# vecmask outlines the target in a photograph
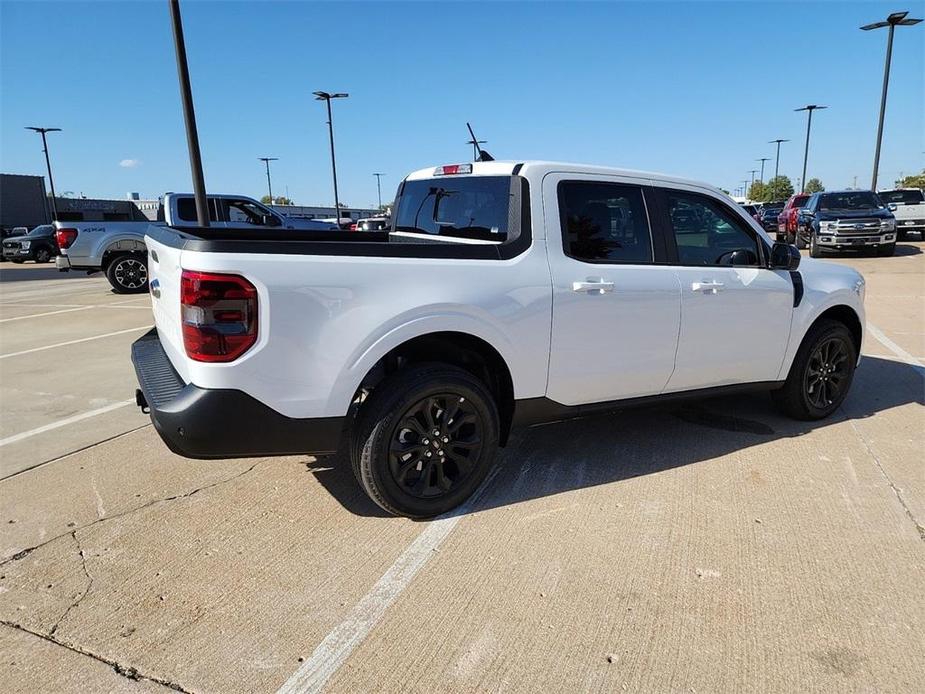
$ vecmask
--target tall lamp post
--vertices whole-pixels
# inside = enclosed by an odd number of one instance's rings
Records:
[[[169,0],[178,73],[187,139],[198,224],[203,227],[209,227],[209,215],[200,150],[191,89],[182,22],[178,0]]]
[[[749,172],[751,176],[751,179],[750,186],[753,186],[755,180],[755,176],[758,172],[758,170],[750,170]]]
[[[47,143],[46,134],[50,132],[60,132],[61,128],[47,128],[43,127],[27,126],[25,129],[31,130],[37,133],[41,134],[43,145],[43,151],[45,156],[51,194],[51,199],[52,217],[53,221],[57,221],[57,213],[55,197],[55,192]]]
[[[800,190],[805,193],[806,181],[806,174],[808,158],[808,151],[813,110],[821,110],[829,107],[825,106],[811,104],[801,108],[795,109],[795,112],[807,111],[808,115],[803,167]]]
[[[379,172],[375,172],[371,174],[377,178],[377,189],[379,210],[381,214],[382,209],[381,186],[381,177],[387,174]]]
[[[884,121],[886,101],[888,89],[894,31],[897,25],[909,26],[917,24],[923,21],[922,19],[908,18],[908,11],[891,13],[885,20],[862,26],[861,30],[867,31],[885,27],[889,28],[887,44],[879,119],[872,177],[871,190],[876,192]]]
[[[775,179],[779,174],[779,164],[780,144],[786,142],[791,141],[787,139],[777,139],[769,142],[769,143],[776,144],[775,174]]]
[[[770,158],[760,158],[760,159],[755,160],[761,162],[760,179],[759,179],[763,184],[764,170],[765,166],[765,162],[770,160]]]
[[[346,93],[330,93],[322,91],[312,92],[317,99],[326,103],[328,119],[331,155],[335,205],[335,216],[338,228],[341,228],[340,219],[340,210],[337,183],[334,139],[331,100],[339,98],[346,98],[350,95]]]
[[[266,173],[268,185],[269,204],[272,205],[273,201],[270,171],[270,161],[275,161],[279,158],[271,157],[259,157],[258,160],[263,161],[266,166]]]

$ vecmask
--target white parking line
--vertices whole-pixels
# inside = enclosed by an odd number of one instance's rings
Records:
[[[416,575],[426,564],[463,516],[471,512],[484,491],[501,468],[495,467],[474,495],[460,508],[429,523],[354,608],[344,621],[335,627],[315,649],[313,653],[283,685],[276,694],[316,693],[321,691],[331,677],[377,624],[388,608],[412,581]]]
[[[103,334],[54,344],[7,354],[0,355],[0,359],[4,359],[8,358],[37,352],[80,343],[96,340],[132,332],[143,330],[150,330],[151,325],[137,327]]]
[[[920,375],[925,376],[925,365],[904,349],[890,339],[878,328],[874,325],[868,322],[867,325],[868,332],[884,346],[891,351],[902,360],[916,369]]]
[[[135,400],[131,399],[88,411],[17,434],[5,438],[0,440],[0,447],[15,443],[31,437],[40,434],[62,427],[102,414],[130,405],[135,404]]]
[[[21,320],[65,313],[86,310],[94,307],[92,306],[80,306],[82,307],[69,308],[53,311],[14,317],[4,319],[0,319],[0,323]]]
[[[40,308],[104,308],[127,309],[150,309],[150,305],[140,305],[108,304],[60,304],[56,303],[52,304],[47,303],[13,302],[4,302],[0,301],[0,307],[17,307]]]

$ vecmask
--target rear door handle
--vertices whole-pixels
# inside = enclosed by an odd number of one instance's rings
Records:
[[[586,281],[576,281],[572,283],[572,291],[577,292],[582,292],[602,294],[606,292],[612,292],[614,288],[614,283],[600,279],[592,279],[590,278]]]
[[[691,288],[693,291],[711,294],[715,294],[724,288],[724,283],[710,280],[705,280],[700,282],[693,282]]]

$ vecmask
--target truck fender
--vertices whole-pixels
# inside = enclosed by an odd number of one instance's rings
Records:
[[[810,328],[823,314],[832,309],[849,309],[857,319],[861,329],[861,343],[858,350],[859,359],[866,332],[865,313],[858,295],[850,289],[838,289],[831,293],[813,292],[793,314],[791,332],[788,348],[778,376],[778,380],[786,379],[798,350]]]
[[[363,380],[383,357],[397,347],[413,339],[434,333],[451,332],[467,334],[482,340],[494,348],[506,363],[511,374],[516,398],[518,393],[518,384],[523,382],[528,376],[518,372],[514,347],[501,329],[490,322],[457,308],[448,310],[444,307],[423,315],[399,317],[384,325],[350,355],[336,380],[328,402],[329,412],[347,413],[351,402]],[[435,355],[435,361],[439,361],[439,355]]]

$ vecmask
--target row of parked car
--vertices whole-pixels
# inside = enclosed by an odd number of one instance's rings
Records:
[[[812,257],[819,257],[826,251],[859,250],[873,251],[882,256],[893,255],[897,241],[906,241],[911,233],[925,234],[925,195],[922,190],[913,188],[878,191],[848,190],[794,194],[786,201],[744,206],[767,232],[775,235],[778,240],[796,244],[799,249],[808,248]]]
[[[47,263],[53,260],[60,252],[55,237],[55,227],[49,223],[34,227],[31,231],[24,227],[14,228],[12,233],[2,241],[2,260],[17,263],[22,263],[28,260],[38,263]]]

